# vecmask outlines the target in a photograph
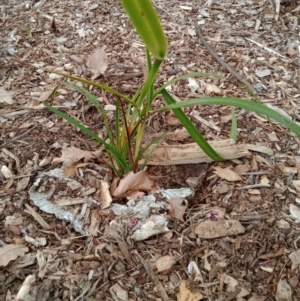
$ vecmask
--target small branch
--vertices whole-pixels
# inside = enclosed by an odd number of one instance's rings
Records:
[[[234,69],[227,64],[223,59],[219,57],[215,51],[207,42],[204,37],[200,26],[196,24],[196,32],[199,38],[212,56],[218,63],[228,70],[228,72],[232,74],[235,78],[249,89],[254,95],[256,94],[251,84]]]

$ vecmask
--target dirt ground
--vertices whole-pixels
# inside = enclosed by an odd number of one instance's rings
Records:
[[[167,166],[148,166],[147,174],[161,190],[188,188],[192,194],[169,206],[164,194],[156,193],[155,206],[149,209],[149,218],[161,217],[165,222],[157,233],[146,239],[136,240],[132,234],[141,221],[131,211],[118,216],[117,209],[127,205],[125,200],[112,199],[112,205],[104,209],[100,193],[102,181],[108,177],[111,184],[112,178],[98,144],[90,141],[88,137],[46,109],[43,104],[62,80],[44,69],[65,71],[91,79],[93,75],[86,65],[87,57],[97,49],[103,48],[108,56],[108,69],[95,80],[109,85],[129,95],[133,94],[143,79],[144,49],[117,0],[90,1],[30,1],[0,0],[1,7],[0,24],[0,217],[0,300],[76,301],[111,300],[175,300],[182,301],[203,300],[300,301],[300,139],[286,128],[275,122],[270,123],[265,117],[237,108],[238,143],[247,146],[249,155],[225,162]],[[246,90],[240,86],[236,78],[215,60],[196,34],[195,23],[200,24],[206,40],[223,60],[251,83],[263,103],[283,111],[296,121],[300,121],[299,67],[300,63],[299,20],[300,2],[283,0],[279,1],[231,0],[184,1],[176,0],[154,0],[154,4],[161,19],[169,42],[169,51],[157,80],[159,85],[176,76],[195,71],[215,73],[222,77],[202,77],[193,82],[185,80],[172,85],[170,92],[180,100],[204,96],[231,96],[251,99]],[[231,124],[231,109],[223,106],[205,106],[184,109],[207,140],[229,139]],[[99,134],[104,135],[102,120],[87,100],[75,92],[60,86],[54,104]],[[87,152],[78,161],[71,180],[58,174],[64,162],[52,160],[62,157],[62,147],[73,147]],[[171,112],[153,115],[148,125],[150,133],[160,133],[172,128],[181,129]],[[92,90],[108,110],[114,105],[113,97],[100,91]],[[186,144],[191,140],[173,141],[166,139],[165,144]],[[132,206],[146,202],[140,198]],[[202,123],[197,115],[210,122]],[[159,97],[156,106],[164,101]]]

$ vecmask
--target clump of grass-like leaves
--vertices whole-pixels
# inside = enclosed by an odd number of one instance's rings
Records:
[[[183,107],[199,105],[227,105],[233,107],[243,108],[264,115],[281,123],[300,136],[300,126],[280,113],[259,103],[237,98],[221,97],[208,97],[185,100],[177,103],[167,91],[166,87],[177,81],[192,77],[212,75],[196,72],[187,74],[176,78],[155,89],[154,82],[161,65],[167,53],[168,44],[159,19],[153,7],[151,0],[120,0],[123,6],[140,37],[145,44],[147,49],[146,55],[148,72],[148,77],[131,99],[106,85],[93,81],[67,74],[51,71],[81,83],[81,85],[76,84],[69,85],[74,89],[85,96],[96,108],[104,123],[108,139],[104,140],[95,133],[78,121],[50,105],[45,104],[46,107],[78,128],[105,147],[109,160],[109,164],[117,176],[123,176],[132,171],[136,172],[145,166],[151,154],[147,151],[152,144],[157,142],[161,137],[154,139],[144,146],[142,144],[147,120],[151,113],[167,110],[172,110],[183,126],[188,132],[192,138],[212,160],[219,161],[224,160],[209,144],[196,128],[182,109]],[[96,97],[88,90],[84,88],[82,84],[104,90],[114,95],[116,101],[115,122],[112,128],[106,112]],[[152,110],[153,101],[158,95],[162,95],[167,105],[158,109]],[[233,111],[231,138],[236,139],[237,129],[235,116]],[[138,164],[143,158],[143,164]]]

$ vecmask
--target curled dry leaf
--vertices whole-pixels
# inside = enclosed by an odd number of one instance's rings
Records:
[[[148,178],[148,177],[144,171],[139,171],[139,172],[135,174],[136,173],[131,172],[122,179],[114,190],[112,186],[111,192],[114,197],[124,197],[128,196],[128,192],[129,193],[140,191],[151,191],[154,187],[154,182]]]
[[[240,176],[235,172],[227,168],[223,169],[219,167],[215,167],[215,169],[214,173],[218,175],[219,177],[228,181],[238,181],[242,180]]]
[[[175,198],[168,199],[167,202],[170,206],[169,213],[170,216],[180,220],[180,221],[184,222],[184,221],[183,217],[185,213],[188,206],[188,202],[186,199],[178,197],[173,197]]]
[[[17,245],[12,244],[8,245],[3,246],[5,247],[0,248],[0,266],[6,266],[11,260],[15,260],[18,256],[24,256],[27,251],[28,253],[28,249],[27,247],[22,245]]]

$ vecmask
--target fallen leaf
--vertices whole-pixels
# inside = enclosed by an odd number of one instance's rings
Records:
[[[63,147],[62,150],[62,154],[60,158],[54,158],[52,162],[54,164],[63,163],[63,166],[64,174],[71,178],[73,178],[76,174],[76,170],[80,167],[85,167],[89,161],[98,156],[100,152],[91,152],[82,150],[75,147]],[[85,163],[79,163],[77,162],[81,160],[85,161],[83,162]]]
[[[185,213],[188,206],[188,202],[186,199],[178,197],[174,197],[174,198],[167,199],[166,201],[170,206],[169,213],[168,213],[170,216],[180,220],[180,221],[184,222],[183,216]]]
[[[188,289],[187,284],[186,280],[182,280],[179,287],[179,292],[177,295],[177,300],[180,301],[195,301],[202,300],[204,297],[201,292],[191,292],[189,288]]]
[[[108,59],[106,53],[103,48],[97,48],[94,53],[88,57],[87,64],[88,68],[98,71],[102,74],[106,71],[108,64]]]
[[[70,147],[63,147],[62,150],[62,154],[60,158],[54,158],[52,163],[54,164],[63,163],[65,167],[66,166],[68,167],[72,166],[72,164],[77,162],[83,159],[85,163],[89,161],[96,156],[95,155],[95,154],[88,151],[85,151],[72,146]]]
[[[24,256],[27,251],[28,253],[28,248],[25,246],[21,245],[7,244],[9,245],[4,245],[4,246],[0,248],[0,266],[6,266],[11,260],[15,260],[16,258],[20,256]]]
[[[120,180],[118,185],[114,191],[112,187],[111,191],[112,189],[112,195],[116,197],[120,197],[124,195],[126,193],[136,191],[151,191],[154,187],[154,182],[148,178],[148,177],[144,171],[139,171],[141,172],[135,173],[131,172],[124,177],[124,178]]]
[[[214,169],[215,169],[214,173],[218,175],[219,177],[228,181],[238,181],[242,180],[240,176],[235,172],[227,168],[223,169],[219,167],[215,167]]]

